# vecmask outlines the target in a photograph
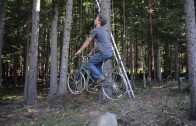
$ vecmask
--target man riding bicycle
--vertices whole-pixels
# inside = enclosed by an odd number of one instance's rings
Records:
[[[84,49],[88,47],[88,45],[93,41],[91,40],[95,39],[96,44],[93,50],[88,54],[93,56],[88,60],[88,62],[86,66],[91,72],[93,77],[96,79],[96,83],[99,84],[105,80],[105,78],[102,71],[102,65],[103,61],[104,61],[112,57],[113,55],[112,51],[111,42],[110,33],[105,30],[102,26],[104,26],[107,22],[106,17],[102,15],[98,14],[94,22],[95,28],[91,31],[89,36],[75,55],[80,55]],[[95,49],[96,50],[94,55],[92,55],[92,53]]]

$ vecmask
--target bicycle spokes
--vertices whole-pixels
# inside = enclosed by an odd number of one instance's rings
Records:
[[[68,76],[68,87],[70,91],[74,94],[78,94],[82,93],[84,89],[85,81],[84,75],[80,72],[75,72],[71,74]]]
[[[106,96],[107,97],[112,100],[117,100],[125,96],[127,92],[126,84],[124,80],[124,78],[121,74],[117,73],[113,73],[109,76],[108,77],[108,83],[110,84],[106,84],[109,86],[105,86],[105,84],[103,84],[104,86],[102,88],[103,92]]]

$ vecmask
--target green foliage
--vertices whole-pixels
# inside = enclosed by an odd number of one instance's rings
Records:
[[[3,62],[8,62],[12,60],[13,56],[13,55],[17,54],[20,55],[24,55],[24,49],[26,45],[27,34],[26,33],[27,31],[28,17],[29,4],[28,2],[23,0],[24,1],[13,0],[15,1],[8,0],[7,3],[6,17],[5,26],[4,45],[2,57],[3,58]]]
[[[53,0],[45,0],[46,5],[48,5],[52,4]]]
[[[84,2],[83,1],[83,6],[86,7],[93,7],[93,3],[88,1]]]
[[[143,57],[141,54],[141,47],[144,46],[146,52],[150,51],[144,55],[149,58],[151,54],[150,49],[147,45],[151,45],[150,26],[149,5],[149,1],[144,0],[140,1],[135,0],[130,2],[129,0],[125,0],[125,15],[123,13],[123,5],[122,0],[113,1],[112,10],[112,14],[111,16],[113,20],[112,29],[118,48],[121,54],[125,50],[122,46],[123,32],[123,18],[125,17],[126,49],[128,57],[127,60],[129,60],[130,55],[130,41],[132,40],[133,44],[133,54],[135,55],[137,48],[138,50],[138,58],[140,61]],[[179,51],[182,55],[186,53],[185,35],[184,11],[183,0],[163,1],[165,0],[157,0],[152,2],[152,23],[154,42],[155,45],[160,47],[162,51],[163,49],[169,47],[173,47],[174,42],[177,41],[179,44]],[[12,62],[15,55],[19,55],[20,62],[24,61],[27,48],[27,40],[30,39],[31,25],[31,19],[32,1],[26,0],[7,0],[7,5],[5,27],[4,41],[3,52],[2,56],[3,60],[2,62]],[[65,19],[65,12],[66,0],[41,0],[40,20],[39,53],[39,66],[42,66],[44,61],[47,65],[46,60],[42,60],[41,56],[46,58],[50,57],[50,46],[51,41],[50,39],[51,21],[55,13],[54,11],[54,7],[57,6],[59,11],[58,34],[58,63],[60,58],[60,53],[62,45],[63,35],[63,27]],[[89,34],[90,30],[94,28],[94,19],[97,12],[97,7],[95,2],[91,0],[85,0],[83,1],[74,1],[73,14],[73,20],[71,32],[70,55],[73,55]],[[169,51],[161,54],[161,58],[164,65],[164,71],[169,71],[169,65],[168,61],[169,55]],[[183,55],[181,62],[181,64],[187,64],[186,59],[186,55]],[[130,38],[130,30],[133,34]],[[159,45],[155,44],[159,41]],[[137,42],[137,47],[134,46]],[[147,62],[147,57],[144,61]],[[126,63],[129,65],[130,61]],[[138,60],[138,65],[140,62]],[[24,64],[20,66],[25,66]]]

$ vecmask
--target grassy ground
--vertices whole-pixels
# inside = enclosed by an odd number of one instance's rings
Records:
[[[119,126],[196,126],[196,122],[189,120],[189,105],[190,107],[189,93],[186,91],[179,91],[175,83],[171,82],[160,87],[156,87],[140,88],[135,89],[135,94],[136,98],[131,100],[128,96],[119,101],[110,101],[106,103],[100,103],[98,100],[98,94],[94,94],[84,93],[80,95],[75,95],[59,96],[49,100],[46,100],[47,89],[38,93],[38,104],[34,106],[25,106],[23,103],[22,91],[16,89],[5,91],[1,89],[0,100],[0,125],[5,126],[88,126],[92,120],[96,118],[100,114],[108,112],[115,114],[118,120]]]

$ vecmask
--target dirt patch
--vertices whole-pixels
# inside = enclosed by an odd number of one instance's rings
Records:
[[[106,103],[102,104],[98,101],[98,94],[94,94],[84,93],[80,95],[73,95],[59,96],[48,100],[44,97],[40,97],[37,105],[33,106],[25,106],[22,100],[4,100],[6,99],[0,100],[0,125],[5,126],[37,126],[42,125],[47,126],[51,125],[60,126],[88,126],[92,120],[96,118],[100,114],[107,112],[110,112],[116,115],[119,126],[150,126],[154,125],[163,126],[196,126],[196,121],[189,121],[189,108],[190,104],[189,95],[187,92],[180,92],[176,90],[169,90],[165,88],[160,88],[156,89],[152,88],[147,89],[137,89],[135,92],[136,99],[132,99],[128,98],[128,96],[118,101],[110,101]]]

